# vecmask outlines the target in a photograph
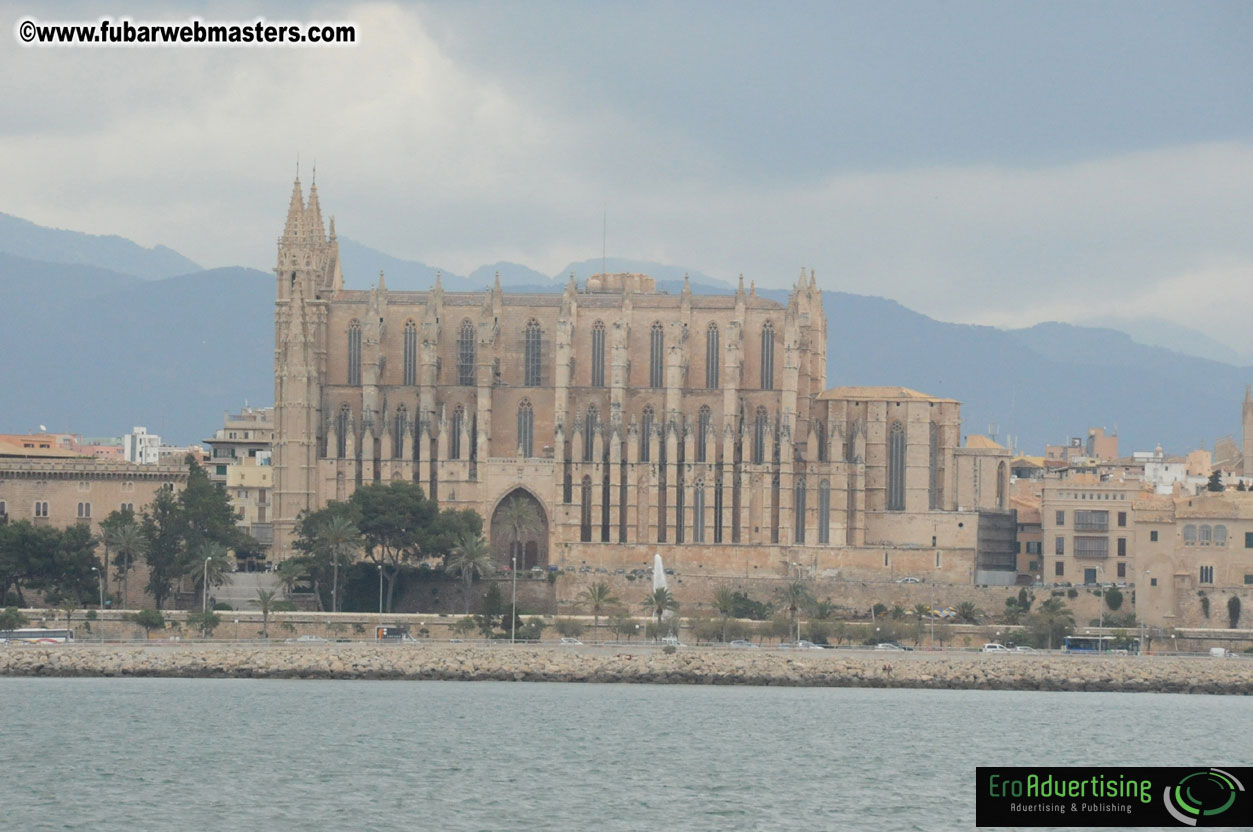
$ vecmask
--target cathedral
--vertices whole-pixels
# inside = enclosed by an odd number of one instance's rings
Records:
[[[369,290],[345,289],[333,217],[324,225],[315,182],[306,199],[297,178],[278,249],[275,324],[275,545],[279,559],[288,556],[298,513],[346,498],[362,483],[416,481],[440,506],[478,510],[499,565],[517,557],[518,568],[630,568],[651,563],[652,554],[707,574],[843,569],[846,574],[936,571],[965,583],[1004,559],[1006,542],[987,530],[1008,515],[1007,450],[961,448],[960,403],[898,387],[827,387],[828,331],[815,274],[802,272],[783,304],[758,296],[752,287],[721,295],[661,292],[647,274],[600,274],[555,293],[507,293],[497,284],[478,293],[444,292],[438,277],[429,291],[389,291],[383,273]],[[514,499],[532,503],[540,523],[515,553],[500,525],[501,507]]]

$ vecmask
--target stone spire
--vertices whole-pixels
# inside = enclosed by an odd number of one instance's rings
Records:
[[[387,289],[385,281],[384,271],[380,268],[378,283],[378,288],[379,292],[386,293]]]
[[[329,217],[329,233],[328,237],[330,242],[335,242],[337,238],[336,234],[334,214]]]
[[[809,276],[809,287],[811,290],[816,288],[815,270],[811,268]]]
[[[316,168],[315,166],[308,205],[305,211],[305,233],[309,235],[314,242],[320,243],[325,242],[326,236],[320,209],[316,184]]]
[[[298,239],[302,231],[304,216],[304,208],[301,182],[297,176],[294,182],[287,218],[283,235],[285,239]]]
[[[738,284],[735,296],[737,303],[742,302],[745,298],[744,277],[742,273],[739,273]]]

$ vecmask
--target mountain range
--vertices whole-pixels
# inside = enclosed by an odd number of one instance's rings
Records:
[[[177,444],[201,441],[220,426],[222,412],[273,401],[273,275],[243,267],[205,270],[170,248],[145,248],[128,240],[46,228],[0,213],[0,396],[0,432],[25,432],[39,427],[91,435],[118,435],[139,424]],[[1127,333],[1106,327],[1045,323],[1019,330],[940,322],[883,298],[827,290],[823,295],[828,324],[828,383],[832,385],[901,385],[962,400],[966,434],[990,432],[1030,454],[1095,425],[1119,430],[1123,452],[1161,445],[1178,453],[1238,431],[1242,395],[1253,369],[1221,357],[1220,347],[1179,326],[1173,337],[1197,344],[1196,355],[1135,340]],[[483,266],[464,276],[443,271],[445,289],[483,291],[499,275],[505,291],[559,291],[572,272],[578,281],[602,269],[602,259],[590,257],[549,276],[520,264],[504,262]],[[341,237],[341,254],[348,286],[369,287],[383,268],[390,290],[428,288],[437,268],[394,257]],[[677,291],[688,273],[695,292],[724,292],[729,283],[695,270],[664,264],[608,257],[608,270],[649,272],[664,290]],[[758,289],[759,294],[786,302],[786,290]]]

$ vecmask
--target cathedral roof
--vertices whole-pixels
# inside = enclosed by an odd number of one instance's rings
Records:
[[[909,388],[894,386],[844,386],[829,389],[818,395],[819,400],[856,400],[887,401],[910,400],[925,401],[937,403],[958,403],[955,399],[932,396]]]

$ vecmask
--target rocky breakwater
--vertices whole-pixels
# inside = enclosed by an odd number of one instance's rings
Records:
[[[337,643],[304,645],[270,644],[172,644],[13,646],[0,648],[0,675],[35,676],[466,680],[614,683],[701,684],[1011,690],[1163,692],[1253,695],[1253,661],[1159,656],[1113,657],[947,653],[883,653],[839,650],[816,652],[682,648],[670,655],[651,647],[619,648],[418,644]]]

